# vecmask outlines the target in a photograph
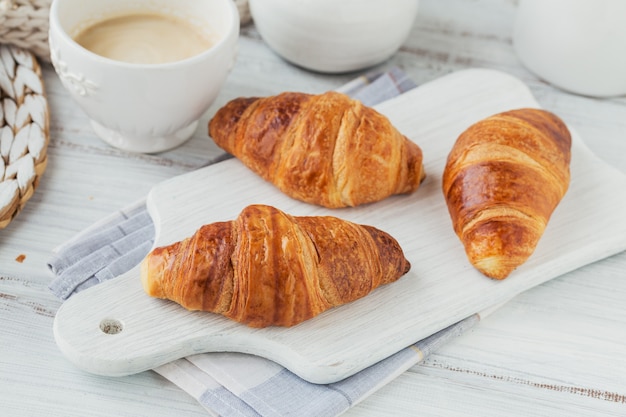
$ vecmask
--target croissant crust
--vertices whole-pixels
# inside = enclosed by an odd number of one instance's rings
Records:
[[[421,149],[397,130],[386,117],[369,107],[340,93],[332,92],[317,95],[290,92],[271,97],[234,99],[219,110],[209,123],[209,134],[218,146],[235,156],[253,171],[288,195],[299,200],[331,208],[353,206],[378,201],[394,194],[410,193],[416,190],[425,176]]]
[[[313,317],[329,309],[364,297],[377,287],[397,280],[410,269],[410,264],[397,241],[387,233],[370,226],[360,225],[330,216],[294,217],[270,206],[254,205],[245,208],[235,220],[209,224],[202,227],[191,237],[167,246],[156,248],[144,260],[141,267],[142,282],[146,292],[151,296],[173,300],[189,310],[202,310],[220,314],[252,327],[291,326]]]
[[[570,162],[571,136],[566,126],[560,118],[545,110],[527,108],[509,111],[489,117],[473,125],[460,135],[449,155],[443,175],[443,190],[454,229],[462,242],[470,262],[485,275],[498,279],[504,279],[531,256],[553,212],[567,191],[570,179],[569,166]]]

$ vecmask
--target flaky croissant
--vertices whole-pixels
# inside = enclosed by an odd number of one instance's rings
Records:
[[[443,175],[443,190],[455,232],[463,243],[469,260],[482,273],[491,278],[504,279],[516,268],[525,262],[534,251],[554,210],[567,191],[570,179],[569,169],[571,141],[570,132],[560,118],[544,110],[526,108],[496,114],[473,125],[460,135],[449,155]]]
[[[378,201],[394,194],[410,193],[416,190],[425,176],[422,164],[422,153],[419,147],[400,133],[384,115],[341,93],[329,92],[319,95],[312,95],[301,93],[287,93],[265,98],[240,98],[232,100],[219,110],[209,123],[209,134],[218,146],[235,156],[250,169],[291,197],[306,202],[332,208],[352,206]]]
[[[344,304],[365,296],[377,287],[397,280],[410,269],[410,265],[397,241],[387,233],[370,226],[360,225],[333,217],[294,217],[271,206],[252,205],[245,208],[235,220],[208,224],[200,228],[193,236],[168,246],[156,248],[143,260],[141,267],[141,277],[144,290],[151,296],[173,300],[189,310],[202,310],[220,314],[252,327],[291,326],[313,317],[330,308]]]

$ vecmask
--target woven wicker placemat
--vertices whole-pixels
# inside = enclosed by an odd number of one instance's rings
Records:
[[[0,43],[11,44],[32,52],[44,61],[49,61],[48,31],[49,21],[49,12],[51,0],[0,0]]]
[[[47,149],[49,141],[49,111],[40,67],[35,55],[31,52],[12,45],[0,44],[0,229],[6,227],[21,210],[33,194],[46,167],[47,161]]]

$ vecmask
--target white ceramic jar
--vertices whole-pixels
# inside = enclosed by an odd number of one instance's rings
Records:
[[[548,82],[564,90],[583,95],[599,97],[617,96],[626,94],[626,0],[520,0],[513,36],[515,50],[523,64],[530,70]]]
[[[380,63],[391,57],[397,51],[408,36],[416,17],[418,8],[418,0],[249,0],[250,11],[257,29],[266,43],[278,54],[292,63],[307,69],[327,73],[339,73],[360,70]]]

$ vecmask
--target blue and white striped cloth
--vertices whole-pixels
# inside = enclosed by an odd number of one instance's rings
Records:
[[[422,360],[441,345],[475,325],[481,318],[476,314],[394,354],[390,357],[339,382],[323,385],[309,383],[274,362],[255,356],[237,353],[204,353],[177,360],[153,369],[191,395],[213,416],[338,416]],[[154,227],[143,200],[96,223],[55,250],[47,266],[55,276],[49,287],[57,297],[65,299],[84,289],[120,275],[137,265],[151,249],[154,239]],[[387,72],[361,76],[338,90],[360,100],[365,104],[371,106],[407,91],[416,86],[401,70],[394,68]]]

